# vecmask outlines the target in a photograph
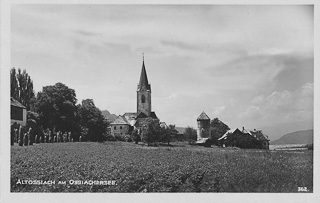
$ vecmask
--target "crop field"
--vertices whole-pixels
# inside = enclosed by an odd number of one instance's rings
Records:
[[[301,192],[313,192],[313,150],[295,151],[276,151],[231,149],[214,147],[208,148],[197,146],[183,145],[151,147],[122,142],[107,142],[101,143],[86,142],[76,143],[49,143],[23,147],[11,146],[11,192]]]

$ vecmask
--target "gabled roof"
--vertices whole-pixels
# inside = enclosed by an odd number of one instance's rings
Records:
[[[142,87],[145,86],[147,90],[151,91],[151,87],[149,83],[148,82],[147,74],[146,71],[144,63],[144,60],[143,62],[142,68],[141,72],[140,79],[138,86],[138,91],[141,90]]]
[[[243,128],[242,133],[252,135],[252,133],[250,131]]]
[[[197,121],[200,120],[210,120],[210,119],[204,111],[203,111],[197,119]]]
[[[263,134],[262,131],[251,131],[251,133],[254,137],[260,141],[270,141],[268,137],[268,136]]]
[[[150,118],[151,117],[155,119],[159,119],[158,118],[155,113],[156,112],[151,112],[150,114]]]
[[[219,140],[226,139],[228,135],[233,133],[239,128],[235,128],[235,129],[228,130],[225,134],[218,139]]]
[[[16,100],[11,97],[10,99],[11,103],[11,106],[17,106],[15,107],[25,108],[26,110],[26,107]]]
[[[137,116],[137,113],[133,112],[135,113],[130,113],[128,112],[126,113],[122,116],[135,117]]]
[[[141,112],[140,112],[138,116],[137,115],[136,119],[143,118],[145,118],[150,117],[154,119],[158,119],[158,118],[155,113],[156,112],[152,112],[151,111],[150,116],[147,116],[145,113]]]
[[[130,124],[125,117],[119,115],[111,124],[110,122],[111,125],[122,124],[126,125],[130,125]]]
[[[136,119],[141,118],[147,118],[148,117],[145,113],[141,112],[140,112],[136,118]]]

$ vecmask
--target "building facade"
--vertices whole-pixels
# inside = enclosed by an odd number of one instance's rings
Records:
[[[11,124],[15,123],[19,124],[23,126],[26,126],[27,122],[27,111],[26,107],[22,105],[22,104],[11,97],[11,116]]]

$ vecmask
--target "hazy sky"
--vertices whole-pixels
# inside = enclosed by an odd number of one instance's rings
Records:
[[[142,65],[142,53],[145,52],[145,64],[152,91],[152,109],[162,121],[179,126],[196,126],[196,119],[204,110],[211,119],[217,117],[232,128],[245,126],[250,129],[282,123],[313,120],[313,77],[314,73],[313,30],[313,6],[234,6],[200,5],[14,5],[11,11],[11,67],[26,69],[33,80],[35,91],[41,91],[43,86],[53,85],[59,81],[76,91],[78,102],[88,98],[93,99],[97,107],[118,115],[136,111],[136,92]]]

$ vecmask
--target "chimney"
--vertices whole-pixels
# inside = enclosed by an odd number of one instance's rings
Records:
[[[243,126],[243,130],[244,132],[244,128]]]

